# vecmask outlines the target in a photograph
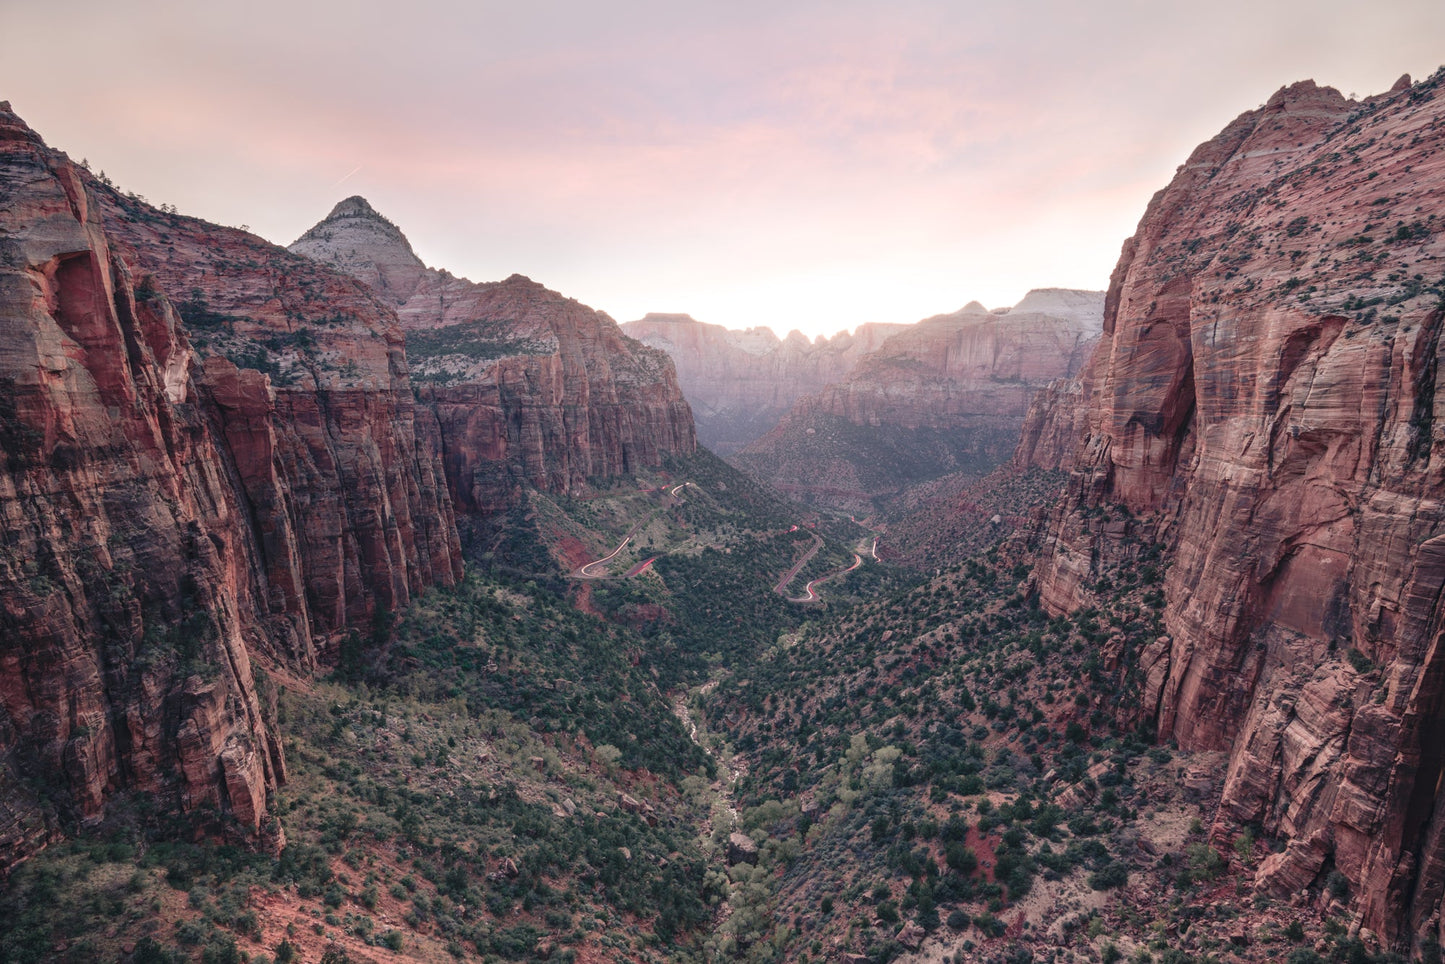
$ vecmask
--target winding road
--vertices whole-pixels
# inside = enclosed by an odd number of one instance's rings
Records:
[[[593,567],[602,566],[608,563],[620,553],[628,544],[631,540],[633,534],[629,533],[611,553],[604,557],[584,565],[577,571],[581,577],[592,578],[600,577],[602,573],[592,571]]]
[[[576,577],[592,579],[606,576],[605,571],[598,571],[597,567],[604,567],[614,559],[629,543],[637,533],[653,520],[664,507],[657,507],[645,518],[632,526],[617,547],[608,555],[583,565],[575,573]],[[679,494],[683,489],[689,486],[697,487],[695,483],[688,481],[671,488],[670,493],[675,505],[681,502]],[[635,566],[626,573],[624,578],[630,578],[646,570],[657,557]]]
[[[820,536],[813,534],[814,544],[803,557],[786,572],[774,588],[775,592],[782,594],[789,583],[795,578],[797,574],[816,554],[825,543]]]
[[[863,564],[863,553],[870,554],[874,561],[880,561],[877,550],[879,538],[875,535],[870,546],[866,546],[866,538],[853,555],[853,562],[850,566],[817,577],[806,584],[803,597],[792,597],[784,595],[787,587],[824,546],[824,539],[816,533],[811,533],[814,542],[804,555],[780,577],[773,590],[792,603],[814,603],[820,598],[814,587],[825,582],[853,571]],[[659,507],[645,519],[632,526],[618,546],[605,556],[583,565],[573,575],[578,578],[591,579],[607,578],[606,568],[632,541],[635,535],[650,522],[663,507]],[[631,566],[621,578],[630,579],[650,569],[659,556],[653,556]],[[688,481],[663,490],[677,503],[681,502],[681,494],[687,486],[697,487],[696,483]],[[788,531],[797,532],[801,527],[793,524]],[[849,519],[857,524],[857,520],[850,515]]]
[[[629,579],[634,577],[649,569],[658,557],[653,556],[635,565],[625,573],[623,578]]]
[[[847,568],[826,574],[808,582],[805,587],[805,596],[796,598],[788,597],[788,601],[796,603],[816,602],[819,597],[814,590],[815,586],[830,579],[840,576],[859,568],[863,561],[861,556],[855,552],[853,564]]]

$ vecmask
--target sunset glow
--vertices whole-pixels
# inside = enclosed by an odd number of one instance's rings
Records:
[[[909,2],[502,4],[261,3],[248,5],[73,3],[62,23],[45,5],[1,5],[0,96],[52,144],[104,171],[123,188],[286,245],[349,194],[362,194],[404,230],[425,262],[480,281],[520,272],[625,321],[652,311],[688,312],[701,321],[827,334],[866,321],[908,322],[978,299],[991,306],[1013,304],[1032,286],[1104,287],[1122,241],[1192,147],[1284,84],[1309,77],[1362,97],[1388,88],[1403,71],[1421,78],[1440,66],[1445,7],[1434,0],[1373,4],[1364,31],[1353,3],[1225,3],[1199,8],[1118,0],[1100,4]]]

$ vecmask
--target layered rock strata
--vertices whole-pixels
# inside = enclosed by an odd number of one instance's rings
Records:
[[[117,792],[152,794],[163,808],[214,813],[217,827],[250,836],[263,832],[270,793],[286,774],[281,745],[258,692],[254,659],[260,654],[287,671],[308,672],[329,640],[403,604],[424,587],[458,578],[461,556],[439,459],[416,431],[402,338],[393,313],[357,283],[245,233],[167,214],[98,181],[42,142],[5,104],[0,107],[0,513],[0,798],[0,868],[46,842],[60,823],[99,821]]]
[[[901,324],[871,323],[828,337],[821,336],[811,341],[796,330],[781,339],[766,327],[735,330],[696,321],[686,314],[653,314],[622,324],[624,333],[668,354],[676,366],[679,383],[693,410],[700,442],[719,454],[730,455],[770,431],[799,397],[819,391],[846,376],[863,356],[878,349],[888,337],[909,327]]]
[[[1195,151],[1169,186],[1154,197],[1110,280],[1103,341],[1063,405],[1037,409],[1026,431],[1025,462],[1073,469],[1068,500],[1051,523],[1037,581],[1043,602],[1055,612],[1088,603],[1091,585],[1125,549],[1125,537],[1160,540],[1173,560],[1164,587],[1168,633],[1137,654],[1146,720],[1185,749],[1230,751],[1221,815],[1229,823],[1256,823],[1285,846],[1259,865],[1258,885],[1278,895],[1295,894],[1338,870],[1350,882],[1359,924],[1398,945],[1441,932],[1440,908],[1445,886],[1445,797],[1438,792],[1445,760],[1438,735],[1445,721],[1441,592],[1445,589],[1445,424],[1437,382],[1445,307],[1445,104],[1437,76],[1358,103],[1307,81],[1282,90]],[[1134,521],[1104,523],[1097,508],[1121,503]]]
[[[991,312],[976,302],[955,313],[932,317],[891,335],[879,349],[863,357],[845,378],[797,401],[774,429],[734,457],[734,462],[789,492],[810,500],[862,509],[873,499],[894,495],[905,486],[962,469],[982,474],[1006,460],[1015,449],[1031,398],[1043,387],[1078,373],[1099,335],[1104,293],[1055,289],[1032,291],[1015,307]]]
[[[292,250],[350,273],[393,302],[407,334],[407,349],[418,398],[433,421],[455,505],[466,511],[487,512],[512,503],[525,485],[559,493],[579,492],[594,481],[658,466],[668,455],[691,453],[697,444],[691,414],[667,355],[626,338],[611,318],[519,275],[495,283],[475,283],[423,265],[400,232],[359,197],[340,202],[326,218],[291,246]]]

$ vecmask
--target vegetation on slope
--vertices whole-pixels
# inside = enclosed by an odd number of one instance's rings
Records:
[[[741,906],[721,934],[727,953],[741,960],[888,960],[929,947],[929,960],[1006,961],[1116,960],[1186,962],[1224,960],[1387,960],[1347,934],[1334,879],[1321,882],[1316,904],[1283,905],[1245,891],[1246,872],[1275,845],[1250,828],[1209,827],[1223,757],[1180,754],[1133,727],[1150,716],[1137,705],[1140,648],[1161,636],[1159,548],[1137,543],[1112,577],[1094,586],[1097,606],[1055,619],[1038,609],[1030,591],[1029,546],[1015,542],[999,544],[924,584],[805,627],[753,664],[726,675],[699,703],[713,727],[727,730],[748,766],[736,789],[741,828],[758,844],[759,861],[742,875]]]
[[[1001,541],[925,580],[872,562],[824,584],[823,602],[797,605],[774,590],[779,577],[821,541],[793,585],[849,565],[868,534],[848,521],[800,513],[706,455],[670,467],[668,477],[601,487],[593,499],[531,498],[491,533],[474,533],[472,572],[459,588],[430,593],[407,611],[343,642],[330,681],[263,678],[261,688],[286,738],[289,776],[273,807],[286,839],[274,855],[241,852],[199,833],[215,815],[177,824],[137,798],[110,823],[50,849],[17,871],[0,899],[0,961],[729,960],[890,960],[926,949],[935,961],[1383,961],[1345,927],[1343,877],[1320,880],[1311,901],[1286,907],[1245,891],[1247,871],[1277,845],[1251,828],[1211,826],[1222,759],[1152,745],[1140,722],[1138,651],[1162,634],[1159,549],[1136,542],[1111,576],[1094,585],[1095,607],[1053,619],[1036,606],[1025,541]],[[630,533],[642,544],[596,579],[579,579],[568,550],[596,560]],[[625,573],[655,554],[653,567],[629,579]]]

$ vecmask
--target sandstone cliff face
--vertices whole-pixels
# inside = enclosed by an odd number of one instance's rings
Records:
[[[1358,104],[1308,82],[1289,87],[1196,150],[1168,188],[1155,196],[1110,281],[1103,341],[1062,409],[1037,410],[1028,432],[1035,464],[1073,466],[1070,498],[1052,522],[1038,577],[1042,599],[1056,612],[1087,602],[1091,582],[1120,550],[1121,526],[1105,532],[1092,509],[1120,502],[1138,517],[1134,533],[1164,542],[1174,560],[1165,584],[1169,633],[1138,655],[1146,710],[1162,739],[1232,753],[1221,816],[1258,823],[1288,844],[1259,867],[1259,886],[1289,895],[1337,868],[1352,882],[1361,924],[1398,943],[1439,927],[1445,876],[1445,798],[1437,792],[1445,758],[1438,736],[1445,718],[1440,595],[1445,586],[1445,510],[1442,506],[1442,399],[1436,389],[1445,276],[1445,109],[1437,76]],[[1076,448],[1057,442],[1077,430]]]
[[[863,356],[878,349],[888,337],[909,327],[901,324],[872,323],[827,338],[820,336],[812,342],[795,330],[782,340],[767,327],[740,331],[698,322],[686,315],[654,313],[620,326],[626,334],[670,355],[677,369],[678,379],[695,415],[699,441],[719,454],[729,455],[768,432],[800,396],[816,392],[846,376]]]
[[[460,577],[460,557],[455,522],[438,455],[424,431],[419,434],[402,334],[392,311],[357,282],[245,233],[186,218],[161,215],[113,191],[98,193],[112,241],[138,271],[150,272],[154,289],[171,294],[202,365],[196,377],[215,414],[255,520],[267,578],[263,605],[284,644],[283,656],[310,667],[314,636],[330,637],[349,626],[368,626],[377,612],[403,608],[421,588]]]
[[[667,356],[626,338],[612,319],[519,275],[494,283],[477,283],[420,265],[402,235],[358,197],[343,202],[291,248],[350,272],[396,302],[419,399],[444,458],[447,481],[458,509],[484,513],[513,503],[525,484],[561,494],[585,488],[590,481],[657,466],[669,454],[691,453],[697,445],[691,415]]]
[[[0,468],[0,785],[0,868],[42,845],[56,827],[31,787],[40,785],[65,820],[96,821],[117,791],[153,793],[162,806],[187,811],[208,808],[244,833],[257,834],[265,824],[269,792],[285,777],[281,746],[257,696],[251,659],[260,652],[294,672],[312,669],[321,641],[460,573],[457,538],[437,458],[417,443],[401,337],[393,317],[357,284],[241,232],[165,214],[102,185],[43,144],[4,104],[0,107]]]
[[[1104,293],[1047,289],[1033,292],[1012,309],[991,312],[975,302],[956,313],[929,318],[890,336],[879,349],[863,357],[845,378],[795,402],[778,426],[734,457],[734,461],[789,492],[829,503],[864,509],[868,500],[893,494],[903,486],[964,468],[982,473],[1005,460],[1014,449],[1032,397],[1045,385],[1078,372],[1099,333]]]

